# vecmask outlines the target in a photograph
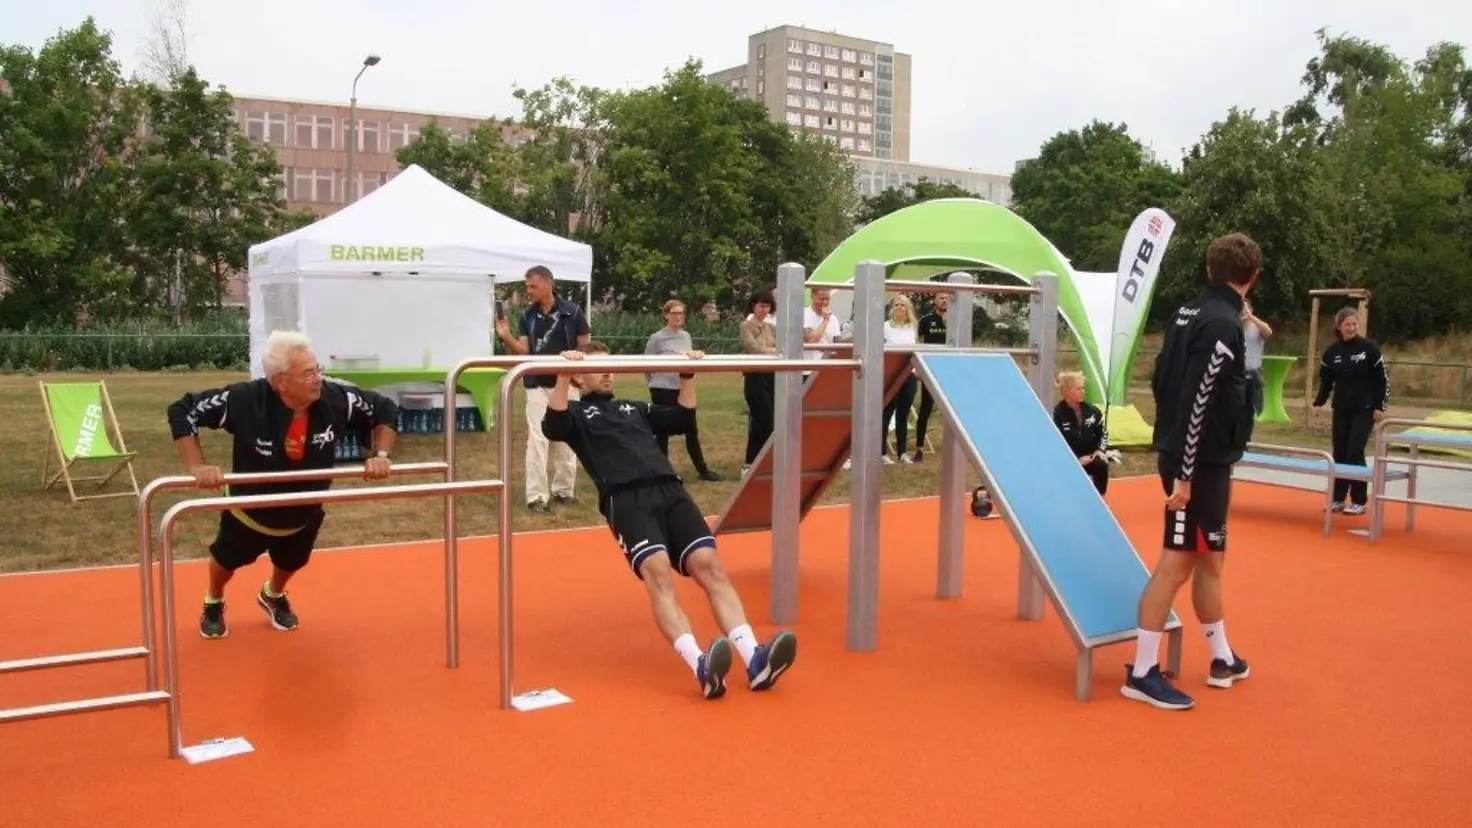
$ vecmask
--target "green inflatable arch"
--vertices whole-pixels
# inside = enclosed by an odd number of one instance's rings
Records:
[[[851,283],[857,263],[873,259],[885,263],[888,278],[921,279],[940,273],[983,267],[1003,271],[1030,285],[1036,273],[1047,271],[1059,276],[1059,309],[1079,345],[1089,401],[1102,405],[1106,370],[1098,364],[1098,349],[1068,262],[1051,243],[1030,224],[1007,208],[979,199],[952,198],[931,200],[899,210],[867,225],[839,245],[811,274],[809,282]],[[839,307],[846,312],[852,301],[848,299]]]

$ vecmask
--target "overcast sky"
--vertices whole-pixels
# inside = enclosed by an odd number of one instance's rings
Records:
[[[1380,42],[1409,60],[1442,38],[1472,46],[1472,1],[1454,0],[1041,0],[1030,2],[755,0],[710,5],[662,0],[515,2],[456,0],[189,0],[190,58],[206,78],[240,95],[346,102],[359,63],[370,50],[384,58],[358,85],[361,105],[479,116],[517,114],[511,85],[538,86],[560,74],[603,88],[657,84],[663,71],[696,56],[710,71],[744,62],[748,34],[788,23],[887,42],[913,56],[912,159],[918,162],[1007,173],[1057,131],[1080,127],[1093,118],[1126,122],[1134,135],[1173,162],[1233,105],[1267,111],[1295,99],[1305,64],[1317,52],[1313,32],[1321,26]],[[154,0],[0,0],[0,42],[39,46],[51,35],[92,15],[115,36],[115,52],[127,73],[137,67]]]

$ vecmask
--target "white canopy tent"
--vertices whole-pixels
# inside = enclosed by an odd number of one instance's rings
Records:
[[[547,266],[558,280],[585,283],[591,293],[592,247],[520,223],[463,195],[413,164],[370,195],[306,227],[250,248],[248,269],[252,376],[261,377],[260,353],[271,329],[300,330],[310,335],[321,360],[373,357],[383,368],[446,367],[463,358],[488,355],[492,350],[493,284],[523,281],[526,270],[535,265]]]

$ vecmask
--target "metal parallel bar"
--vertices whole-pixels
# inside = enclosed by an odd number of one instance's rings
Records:
[[[0,662],[0,674],[22,672],[59,667],[113,662],[143,657],[150,653],[146,647],[131,647],[116,649],[74,653],[62,655],[22,659]]]
[[[1051,413],[1055,388],[1060,278],[1055,274],[1043,270],[1034,276],[1038,290],[1031,298],[1029,304],[1029,344],[1033,353],[1029,374],[1030,384],[1045,410]],[[1028,556],[1019,550],[1018,618],[1025,620],[1040,620],[1043,616],[1047,599],[1041,573],[1036,570]]]
[[[1320,449],[1268,443],[1249,442],[1246,449],[1260,451],[1274,451],[1325,460],[1326,465],[1325,500],[1324,506],[1323,535],[1329,538],[1332,534],[1332,526],[1333,484],[1336,477],[1337,465],[1331,453]],[[1376,463],[1376,468],[1372,470],[1372,478],[1379,473],[1380,464]]]
[[[1413,438],[1398,441],[1394,438],[1404,434],[1388,435],[1387,430],[1393,426],[1406,426],[1472,432],[1472,424],[1399,417],[1388,417],[1375,424],[1372,429],[1374,466],[1372,477],[1369,541],[1374,544],[1383,532],[1384,513],[1383,502],[1401,502],[1407,505],[1406,531],[1412,530],[1415,506],[1422,505],[1438,508],[1465,509],[1456,504],[1416,499],[1416,491],[1420,467],[1435,467],[1461,471],[1472,471],[1472,465],[1423,460],[1419,458],[1419,442]],[[1397,458],[1395,462],[1406,464],[1410,469],[1407,497],[1403,499],[1384,495],[1387,482],[1384,470],[1390,444],[1397,443],[1411,446],[1413,454],[1410,458]]]
[[[512,430],[505,415],[510,410],[512,394],[519,381],[528,374],[631,373],[713,373],[734,371],[755,372],[773,372],[847,370],[864,373],[859,360],[827,359],[794,360],[756,357],[687,359],[606,357],[584,361],[555,357],[524,359],[511,367],[501,381],[498,404],[499,467],[503,476],[511,468]],[[502,495],[497,532],[499,548],[499,589],[500,703],[502,709],[509,709],[512,701],[513,645],[513,602],[512,573],[513,520],[510,499]],[[453,374],[464,368],[480,364],[480,360],[468,360],[451,370]],[[447,523],[447,543],[453,543],[455,533]],[[446,455],[453,474],[453,453]],[[447,440],[448,451],[453,452],[453,440]]]
[[[137,515],[139,542],[139,556],[144,648],[148,651],[145,657],[147,690],[156,690],[159,686],[156,646],[157,638],[154,623],[152,557],[152,506],[158,494],[166,490],[199,489],[199,484],[194,477],[187,475],[158,477],[145,485],[139,495]],[[320,469],[248,473],[234,472],[222,475],[223,486],[273,483],[311,482],[362,477],[367,469],[360,465]],[[390,476],[445,473],[450,466],[440,461],[391,465]]]
[[[95,712],[139,706],[149,706],[167,702],[170,697],[167,692],[155,690],[145,692],[93,698],[84,700],[44,704],[21,708],[0,710],[0,724],[54,717],[79,713]]]
[[[954,424],[942,417],[940,429],[944,434],[940,455],[940,484],[939,541],[937,571],[937,598],[952,599],[961,597],[964,578],[964,540],[967,509],[966,478],[968,467],[964,444]],[[946,348],[940,349],[958,353],[970,349],[973,338],[973,302],[956,302],[948,311]],[[960,272],[950,275],[951,284],[969,284],[974,278],[971,273]]]
[[[169,508],[162,517],[159,529],[161,548],[160,560],[163,600],[164,629],[165,683],[163,690],[167,702],[170,758],[179,758],[182,754],[182,738],[173,572],[174,558],[174,530],[184,516],[197,512],[279,507],[334,503],[352,503],[438,495],[489,494],[504,494],[504,481],[490,479],[469,481],[451,481],[414,485],[364,487],[310,492],[203,498],[185,500]]]
[[[913,280],[886,280],[883,285],[883,290],[887,292],[903,291],[928,294],[935,294],[961,292],[1021,295],[1035,295],[1043,292],[1040,288],[1033,286],[999,285],[991,284],[940,282]],[[808,281],[804,286],[809,289],[855,290],[853,282],[843,283],[825,283]]]

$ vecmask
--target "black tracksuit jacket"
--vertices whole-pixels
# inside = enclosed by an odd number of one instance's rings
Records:
[[[666,480],[680,480],[665,454],[660,451],[655,439],[656,433],[670,435],[685,433],[695,421],[695,410],[678,405],[662,405],[643,401],[616,399],[609,395],[584,392],[580,400],[569,400],[565,411],[547,410],[542,423],[542,432],[548,440],[566,443],[577,456],[598,490],[600,513],[607,516],[607,498],[621,491]]]

